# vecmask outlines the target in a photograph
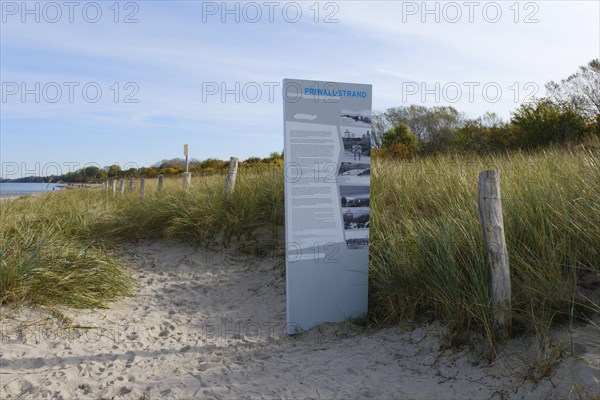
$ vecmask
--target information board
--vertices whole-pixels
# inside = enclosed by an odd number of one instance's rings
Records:
[[[286,262],[287,333],[294,334],[326,322],[338,322],[366,315],[368,304],[368,255],[370,212],[370,166],[372,85],[347,83],[284,79],[283,83]]]

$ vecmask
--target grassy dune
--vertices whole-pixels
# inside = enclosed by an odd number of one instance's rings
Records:
[[[0,202],[0,294],[0,302],[19,305],[25,303],[48,306],[63,305],[80,308],[103,307],[113,298],[130,293],[131,283],[124,265],[106,251],[104,243],[93,238],[91,227],[110,214],[113,205],[98,196],[98,190],[72,190]]]
[[[180,178],[165,179],[165,191],[158,193],[156,180],[147,180],[145,198],[141,202],[137,188],[113,199],[111,194],[101,189],[70,190],[0,202],[0,215],[2,222],[0,229],[0,300],[2,304],[12,303],[18,305],[27,302],[43,306],[64,305],[75,307],[101,307],[114,298],[131,293],[132,284],[125,268],[109,251],[117,241],[145,238],[166,238],[188,241],[199,245],[214,246],[236,239],[242,242],[251,241],[256,248],[257,242],[255,235],[259,227],[283,225],[283,183],[280,170],[267,168],[239,175],[234,195],[226,199],[223,190],[223,176],[196,177],[189,192],[183,193]]]
[[[477,184],[479,172],[486,169],[499,169],[500,173],[504,219],[512,285],[513,324],[516,332],[525,330],[538,331],[546,328],[554,321],[573,320],[592,310],[599,311],[597,300],[589,297],[592,291],[582,290],[579,284],[599,281],[600,274],[600,161],[597,153],[586,151],[553,150],[534,154],[514,153],[510,156],[485,158],[463,157],[440,157],[412,162],[395,163],[383,160],[374,160],[372,186],[374,216],[372,225],[371,272],[372,315],[382,321],[403,321],[425,317],[439,319],[448,325],[451,340],[459,340],[466,331],[479,332],[489,340],[493,340],[488,290],[489,278],[485,249],[477,205]]]
[[[505,223],[513,289],[514,323],[516,330],[539,330],[555,321],[573,320],[585,312],[600,312],[596,301],[583,286],[600,280],[600,154],[585,150],[555,149],[533,154],[515,153],[509,156],[481,158],[444,156],[413,161],[374,160],[372,167],[372,202],[370,287],[370,317],[376,323],[402,322],[423,318],[439,320],[447,324],[452,338],[461,338],[465,332],[477,332],[492,343],[488,285],[489,278],[477,206],[477,176],[482,169],[495,168],[500,169]],[[131,284],[125,267],[106,249],[118,241],[140,238],[170,238],[208,246],[231,241],[266,249],[274,244],[263,233],[268,229],[275,234],[284,221],[282,169],[240,170],[235,193],[228,199],[223,193],[224,176],[194,177],[191,191],[183,193],[179,178],[167,180],[164,193],[156,193],[156,182],[147,181],[145,199],[141,202],[136,191],[114,199],[102,189],[73,190],[0,203],[2,223],[0,230],[1,249],[0,298],[2,303],[100,307],[117,297],[131,293]]]
[[[133,193],[127,193],[123,198],[118,194],[114,200],[108,196],[113,209],[109,215],[92,228],[93,233],[107,239],[150,238],[167,238],[185,240],[198,244],[209,245],[233,239],[247,240],[252,238],[258,228],[267,225],[282,225],[284,216],[283,193],[283,181],[281,177],[281,169],[266,168],[239,172],[234,194],[227,200],[224,191],[224,176],[193,177],[190,192],[183,192],[180,178],[165,179],[165,189],[163,193],[157,193],[157,180],[147,180],[145,198],[140,201],[137,187]]]

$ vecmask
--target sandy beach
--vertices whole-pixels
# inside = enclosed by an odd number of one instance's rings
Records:
[[[68,318],[62,321],[46,311],[25,309],[16,313],[6,308],[2,309],[1,340],[0,397],[8,399],[36,399],[49,398],[82,399],[112,398],[117,399],[264,399],[361,399],[561,399],[598,398],[600,394],[600,349],[597,326],[579,326],[572,332],[556,331],[555,339],[563,338],[565,344],[560,363],[550,376],[534,383],[532,367],[539,356],[539,347],[533,338],[514,339],[502,346],[495,361],[490,364],[477,349],[447,349],[444,345],[444,329],[436,323],[401,329],[395,326],[371,331],[349,323],[322,325],[294,337],[285,335],[285,278],[272,259],[256,260],[227,249],[217,253],[163,241],[124,245],[120,250],[121,256],[130,266],[138,285],[135,296],[114,302],[110,309],[91,311],[59,310]]]

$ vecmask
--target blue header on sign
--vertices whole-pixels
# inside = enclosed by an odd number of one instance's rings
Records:
[[[308,88],[304,87],[304,95],[328,96],[331,97],[345,97],[366,98],[368,93],[364,91],[342,90],[320,89]]]

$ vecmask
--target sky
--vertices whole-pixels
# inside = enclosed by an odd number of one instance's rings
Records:
[[[451,1],[268,1],[246,2],[157,1],[0,1],[0,80],[2,84],[0,119],[0,176],[6,178],[63,173],[89,165],[106,166],[116,163],[126,168],[148,166],[160,160],[183,156],[183,144],[188,143],[191,159],[267,156],[274,151],[283,151],[283,112],[281,80],[288,78],[373,84],[373,111],[406,105],[453,106],[472,118],[491,110],[506,120],[519,105],[543,96],[546,81],[564,79],[591,60],[600,57],[600,6],[598,1]]]

